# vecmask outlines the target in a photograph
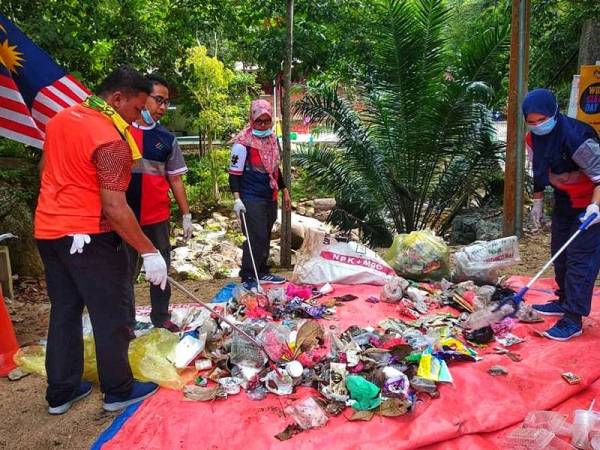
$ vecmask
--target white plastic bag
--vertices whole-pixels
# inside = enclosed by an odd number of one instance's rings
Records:
[[[373,251],[359,243],[350,241],[336,239],[336,237],[321,231],[313,230],[307,230],[304,241],[299,254],[292,278],[294,282],[304,284],[317,284],[334,283],[354,285],[361,284],[384,285],[391,277],[395,276],[394,270],[378,255]]]
[[[508,267],[520,261],[518,242],[516,235],[504,238],[486,242],[477,242],[471,245],[465,247],[453,254],[452,258],[454,267],[453,274],[453,280],[457,282],[471,280],[480,283],[494,284],[497,280],[499,271]]]

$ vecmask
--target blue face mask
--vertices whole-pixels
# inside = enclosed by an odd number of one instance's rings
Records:
[[[254,129],[252,129],[252,134],[257,137],[263,138],[271,135],[273,130],[272,129],[268,129],[263,131]]]
[[[542,136],[549,134],[553,130],[557,123],[557,118],[554,116],[539,124],[535,125],[528,125],[529,130],[534,134]]]
[[[145,107],[141,112],[141,116],[144,121],[148,125],[150,126],[154,124],[155,122],[150,113]]]

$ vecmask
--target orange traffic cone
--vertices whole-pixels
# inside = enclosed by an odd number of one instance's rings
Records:
[[[1,286],[0,287],[0,377],[7,376],[9,372],[15,368],[16,366],[13,360],[13,356],[19,348],[12,323],[5,304]]]

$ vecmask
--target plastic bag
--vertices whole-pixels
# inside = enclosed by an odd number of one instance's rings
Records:
[[[430,230],[423,230],[404,234],[396,235],[391,246],[384,256],[385,261],[393,267],[400,276],[412,279],[421,280],[425,279],[434,280],[440,280],[449,275],[449,257],[450,253],[449,248],[442,238],[438,237]]]
[[[134,378],[140,381],[151,381],[169,389],[181,390],[188,380],[181,376],[176,369],[173,363],[175,349],[179,341],[178,336],[162,328],[155,328],[147,334],[136,339],[131,342],[129,348],[129,359]]]
[[[174,351],[179,341],[178,336],[164,329],[154,329],[145,335],[131,341],[129,348],[129,360],[134,378],[140,381],[151,381],[167,388],[181,390],[185,384],[193,378],[194,371],[190,372],[190,377],[184,377],[177,372],[171,359],[174,355]],[[45,346],[31,346],[20,349],[15,355],[14,359],[16,364],[32,373],[47,376],[45,368]],[[83,379],[98,383],[98,376],[94,341],[92,335],[84,336],[84,368]]]
[[[472,245],[467,246],[456,252],[452,257],[454,267],[452,277],[454,281],[458,281],[473,280],[479,283],[489,283],[494,284],[497,280],[499,271],[511,266],[520,261],[518,242],[516,235],[509,237],[486,242],[477,242]]]
[[[335,283],[352,285],[361,284],[384,285],[389,278],[395,275],[393,270],[378,254],[359,243],[350,241],[315,230],[307,230],[302,247],[299,252],[292,279],[296,283],[319,285],[327,283]]]
[[[34,373],[46,377],[47,375],[45,367],[46,347],[41,345],[33,345],[21,348],[17,352],[13,357],[15,364],[31,373]],[[86,381],[98,383],[99,382],[96,364],[95,349],[94,341],[91,335],[84,336],[84,371],[82,378]]]
[[[360,376],[355,375],[351,375],[346,378],[346,385],[351,398],[356,401],[352,404],[352,408],[356,410],[369,410],[377,408],[381,404],[380,389],[379,387]]]
[[[396,276],[389,280],[384,286],[380,295],[380,299],[385,302],[392,303],[397,303],[401,301],[403,297],[405,290],[408,288],[409,284],[405,279]]]
[[[312,397],[310,397],[297,401],[284,409],[285,414],[292,417],[301,428],[305,430],[307,429],[320,427],[326,424],[329,419],[323,410]]]

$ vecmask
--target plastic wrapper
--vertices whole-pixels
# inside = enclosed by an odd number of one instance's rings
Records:
[[[230,360],[233,365],[244,366],[255,368],[260,368],[268,361],[263,351],[253,343],[241,335],[235,334],[232,342],[230,356]]]
[[[386,253],[384,258],[386,262],[392,266],[400,276],[411,279],[420,280],[440,280],[449,275],[449,260],[450,252],[449,248],[442,238],[435,235],[432,231],[425,230],[404,234],[396,235],[391,247]]]
[[[257,337],[258,341],[262,344],[270,359],[274,361],[281,361],[284,355],[291,356],[290,353],[288,344],[290,331],[286,326],[269,323]]]
[[[471,245],[465,247],[453,254],[452,258],[453,266],[453,272],[452,277],[454,281],[474,280],[478,283],[490,283],[494,284],[497,280],[500,270],[505,269],[520,261],[518,242],[516,235],[509,237],[486,242],[477,242]]]
[[[291,416],[302,429],[307,430],[305,429],[315,428],[323,426],[327,423],[328,418],[324,411],[312,397],[310,397],[297,401],[285,408],[284,412],[289,416]]]
[[[404,278],[398,277],[397,276],[390,279],[383,287],[380,297],[381,301],[392,303],[398,303],[402,300],[405,290],[408,288],[409,284]]]

